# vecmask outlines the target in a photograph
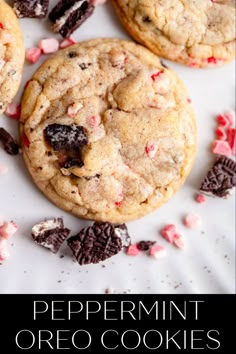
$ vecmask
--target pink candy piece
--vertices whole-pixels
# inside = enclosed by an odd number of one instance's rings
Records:
[[[13,102],[12,102],[7,108],[5,112],[5,116],[6,114],[9,118],[18,119],[20,118],[21,110],[21,106]]]
[[[187,101],[190,105],[192,102],[191,98],[187,98]]]
[[[225,131],[223,127],[219,126],[221,127],[217,127],[215,131],[215,133],[218,139],[221,140],[226,140],[227,136]]]
[[[219,125],[224,126],[225,126],[225,127],[229,125],[234,127],[235,125],[235,113],[232,111],[228,111],[230,112],[227,112],[223,114],[218,115],[216,118],[217,121]]]
[[[227,119],[230,126],[235,127],[235,112],[233,111],[228,111],[230,112],[226,112],[224,115],[226,119]]]
[[[177,233],[177,235],[176,233],[174,239],[173,243],[176,247],[180,249],[184,249],[185,247],[185,243],[182,235],[181,235]]]
[[[151,158],[154,158],[156,154],[157,150],[157,145],[155,144],[147,144],[145,147],[145,151],[147,155]]]
[[[226,156],[230,156],[232,152],[229,143],[226,141],[219,140],[215,140],[213,143],[212,150],[213,153]]]
[[[198,194],[196,197],[196,201],[201,204],[205,203],[206,201],[206,199],[204,195],[202,194]]]
[[[1,59],[0,62],[0,70],[5,66],[6,62],[5,60]]]
[[[88,120],[88,124],[92,127],[94,128],[99,126],[100,121],[100,117],[98,116],[92,115],[94,116],[89,117]]]
[[[176,232],[176,226],[174,224],[170,224],[166,226],[161,230],[161,234],[168,242],[173,243]]]
[[[54,38],[46,38],[48,39],[43,39],[39,42],[38,46],[44,54],[48,54],[56,52],[59,48],[59,41]]]
[[[1,226],[0,227],[0,236],[6,239],[10,238],[11,236],[15,234],[18,229],[18,226],[12,221],[10,222],[6,222]]]
[[[140,250],[139,250],[136,244],[131,244],[127,249],[126,253],[131,256],[136,256],[142,251]]]
[[[41,55],[41,53],[42,53],[40,48],[34,47],[35,48],[30,48],[26,50],[26,58],[29,62],[33,64],[37,62],[39,59]]]
[[[6,174],[8,171],[8,167],[3,165],[0,165],[0,175]]]
[[[164,247],[159,245],[154,245],[156,246],[152,246],[149,250],[149,255],[157,259],[165,257],[167,253],[166,252],[165,248]]]
[[[233,155],[236,155],[236,129],[234,128],[229,128],[227,131],[227,139]]]
[[[193,213],[191,213],[187,215],[184,219],[184,225],[189,228],[195,228],[201,225],[201,218],[197,215]]]
[[[8,249],[7,245],[7,241],[3,238],[0,238],[0,261],[4,261],[8,259],[10,255]]]
[[[63,49],[68,47],[76,43],[76,41],[71,37],[69,37],[65,39],[60,43],[60,49]]]

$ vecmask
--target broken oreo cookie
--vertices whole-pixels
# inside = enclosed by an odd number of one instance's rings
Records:
[[[42,246],[49,249],[52,253],[57,253],[62,244],[68,236],[70,232],[70,230],[64,227],[63,219],[61,218],[55,218],[53,219],[47,220],[33,226],[32,231],[32,236],[33,240]]]
[[[52,146],[55,151],[59,151],[63,149],[70,150],[79,149],[88,143],[88,139],[86,131],[84,127],[75,125],[74,124],[70,126],[69,125],[51,124],[46,127],[44,131],[45,138],[48,143]]]
[[[60,0],[56,6],[52,10],[49,15],[49,19],[53,22],[53,28],[54,32],[59,33],[64,37],[68,37],[90,16],[91,16],[95,8],[91,1],[83,0]]]
[[[23,17],[30,18],[42,18],[46,17],[48,11],[49,1],[50,0],[25,0],[23,1],[19,0],[15,0],[13,6],[13,8],[18,18],[25,18]]]
[[[12,155],[17,155],[19,151],[19,146],[14,139],[5,129],[0,127],[0,142],[2,142],[4,150],[9,154]]]
[[[214,196],[223,198],[229,195],[232,188],[236,186],[236,162],[231,159],[227,157],[223,157],[218,158],[212,167],[208,172],[201,185],[200,190],[204,192]]]
[[[68,244],[72,251],[78,263],[82,265],[93,263],[98,263],[107,259],[115,255],[120,252],[122,248],[128,242],[123,243],[121,238],[121,234],[125,235],[126,240],[128,233],[127,228],[124,224],[115,226],[108,222],[95,222],[92,226],[84,228],[76,235],[71,237],[67,240]]]

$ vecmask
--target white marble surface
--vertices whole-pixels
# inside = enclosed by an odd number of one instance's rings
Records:
[[[196,70],[172,63],[167,64],[176,71],[186,84],[196,113],[198,128],[198,149],[196,162],[191,174],[182,189],[163,207],[142,219],[128,223],[129,230],[134,242],[141,240],[155,240],[167,248],[167,257],[159,260],[152,259],[144,254],[137,257],[130,257],[122,253],[101,264],[80,267],[73,262],[69,251],[63,245],[62,252],[66,251],[67,255],[63,258],[51,253],[33,242],[30,235],[32,226],[45,218],[63,216],[65,225],[72,229],[72,235],[90,222],[78,219],[62,211],[49,202],[35,187],[25,167],[21,156],[10,157],[0,148],[0,163],[9,166],[8,174],[0,176],[0,214],[3,219],[16,221],[19,226],[19,231],[10,242],[11,258],[0,266],[0,293],[104,293],[106,288],[111,287],[118,293],[235,293],[235,200],[234,196],[227,200],[219,200],[208,198],[206,204],[200,205],[193,200],[201,179],[214,159],[209,147],[214,137],[215,115],[226,110],[235,109],[234,93],[235,89],[234,84],[235,80],[234,63],[218,68]],[[108,0],[108,4],[97,8],[93,16],[73,35],[77,41],[100,37],[108,37],[129,38],[119,23]],[[35,46],[42,37],[53,36],[47,21],[24,19],[21,24],[24,31],[26,48]],[[177,249],[163,240],[159,233],[160,228],[168,223],[175,223],[185,237],[187,248],[183,251]],[[195,230],[186,229],[182,222],[183,216],[191,211],[196,212],[202,219],[202,226]],[[1,116],[1,125],[17,136],[17,122]],[[33,65],[25,65],[22,88],[40,63]]]

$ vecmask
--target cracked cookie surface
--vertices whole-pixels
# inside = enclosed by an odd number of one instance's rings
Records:
[[[146,46],[159,56],[193,67],[204,67],[222,65],[232,60],[235,56],[235,0],[124,0],[113,0],[113,4],[119,16],[121,21],[130,34],[139,42]]]
[[[190,171],[195,157],[196,141],[195,117],[185,88],[175,73],[163,66],[158,57],[145,48],[131,42],[113,39],[97,39],[80,43],[58,52],[41,66],[28,84],[22,99],[21,130],[24,157],[29,170],[36,184],[46,196],[58,206],[80,217],[101,221],[122,222],[138,218],[152,211],[169,199],[182,184]]]
[[[7,105],[11,103],[18,89],[20,82],[24,59],[24,50],[23,37],[17,18],[13,11],[4,1],[0,0],[0,115],[6,109]]]

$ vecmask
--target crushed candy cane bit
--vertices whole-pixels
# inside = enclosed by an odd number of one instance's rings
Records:
[[[186,246],[184,240],[183,236],[180,234],[176,233],[174,237],[174,241],[173,243],[177,248],[181,249],[185,249]]]
[[[150,247],[149,251],[149,255],[152,257],[157,258],[155,259],[164,258],[167,254],[167,253],[164,247],[159,245],[155,245],[155,246]]]
[[[226,141],[218,140],[216,140],[213,142],[212,151],[215,155],[216,154],[227,156],[230,156],[232,152],[229,143]]]
[[[215,132],[217,139],[222,140],[226,140],[227,137],[224,127],[219,126],[219,128],[218,126],[215,130]]]
[[[59,44],[60,49],[63,49],[68,47],[76,43],[76,41],[71,37],[69,37],[65,39],[60,43],[60,46]]]
[[[159,71],[155,71],[151,73],[151,79],[154,81],[165,71],[163,70]]]
[[[141,251],[137,246],[137,244],[132,244],[128,246],[126,250],[127,255],[132,256],[137,256]]]
[[[168,225],[164,227],[161,231],[162,232],[160,232],[164,239],[165,238],[168,242],[172,243],[174,242],[174,238],[176,233],[176,226],[173,224],[168,224]]]
[[[88,120],[88,124],[92,127],[94,128],[99,126],[100,122],[100,117],[98,116],[92,115],[94,116],[89,117]]]
[[[227,131],[227,140],[229,145],[231,149],[232,155],[236,155],[236,129],[234,128],[229,128]]]
[[[4,224],[0,226],[0,236],[3,238],[8,239],[15,234],[18,229],[18,228],[17,224],[12,221],[8,222],[2,223]]]
[[[0,62],[0,70],[5,66],[6,62],[5,60],[1,59]]]
[[[10,255],[9,250],[8,252],[8,247],[6,239],[2,238],[0,238],[0,261],[4,261],[8,259]]]
[[[30,48],[26,50],[26,58],[29,62],[33,64],[37,62],[39,59],[42,53],[41,49],[37,47],[32,47],[34,48]]]
[[[26,134],[24,133],[22,136],[22,144],[27,147],[29,147],[30,146],[30,142]]]
[[[19,119],[21,114],[21,106],[15,103],[16,102],[11,102],[13,103],[9,104],[5,112],[5,115],[10,118],[17,119]]]
[[[189,213],[184,219],[184,225],[187,227],[193,229],[191,228],[196,228],[200,226],[201,224],[201,219],[197,214],[193,213]]]
[[[68,107],[67,112],[68,116],[71,117],[75,117],[78,112],[83,108],[83,106],[81,102],[76,102],[74,103]]]
[[[151,143],[152,144],[147,144],[145,147],[145,151],[148,156],[148,157],[153,158],[155,157],[157,150],[158,149],[157,144]]]
[[[53,38],[45,38],[47,39],[43,39],[39,42],[38,46],[44,54],[48,54],[57,52],[59,48],[59,41],[57,39]]]
[[[202,204],[206,202],[206,199],[204,195],[202,194],[198,194],[196,197],[196,201],[200,204]]]

